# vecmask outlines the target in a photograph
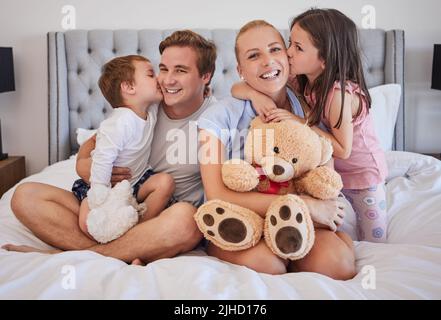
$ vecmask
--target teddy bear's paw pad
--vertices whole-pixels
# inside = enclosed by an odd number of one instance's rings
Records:
[[[305,256],[312,247],[314,240],[314,231],[313,224],[306,206],[302,204],[302,200],[299,198],[294,200],[290,199],[283,201],[277,201],[268,209],[267,218],[265,222],[265,238],[268,245],[275,254],[285,259],[296,260]]]
[[[233,251],[246,249],[254,245],[260,240],[263,227],[263,219],[255,213],[250,210],[219,200],[211,200],[199,208],[195,215],[195,219],[199,228],[206,238],[222,249]]]

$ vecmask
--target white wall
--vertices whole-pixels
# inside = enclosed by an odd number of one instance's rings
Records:
[[[76,29],[106,28],[112,29],[125,28],[238,28],[250,19],[263,18],[280,28],[287,28],[290,18],[311,6],[335,7],[348,15],[360,26],[362,15],[361,10],[364,5],[373,5],[376,10],[376,27],[386,29],[404,29],[406,33],[406,60],[407,130],[406,134],[408,150],[420,152],[441,152],[439,128],[441,121],[441,91],[430,90],[431,68],[433,43],[441,43],[441,26],[439,15],[441,11],[441,2],[437,0],[391,0],[349,1],[329,0],[325,1],[299,0],[220,0],[216,2],[212,0],[172,0],[164,1],[128,0],[120,1],[98,0],[73,0],[67,1],[47,0],[43,1],[31,0],[0,0],[0,46],[12,46],[14,50],[16,85],[16,92],[0,94],[0,118],[2,122],[3,149],[11,155],[25,155],[28,174],[36,173],[48,164],[47,65],[46,32],[62,30],[61,23],[63,16],[61,9],[65,4],[73,5],[76,10]]]

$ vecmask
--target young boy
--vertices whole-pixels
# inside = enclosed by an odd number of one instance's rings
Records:
[[[99,80],[99,86],[104,96],[114,109],[111,115],[101,123],[96,135],[96,147],[92,157],[90,184],[81,179],[75,181],[72,190],[74,194],[81,202],[79,221],[79,226],[84,233],[90,236],[86,222],[91,209],[98,207],[106,201],[111,185],[111,174],[113,166],[126,167],[130,168],[131,172],[130,184],[133,189],[133,194],[138,202],[146,202],[147,211],[142,220],[146,220],[155,217],[165,208],[174,190],[174,179],[166,173],[154,173],[148,162],[150,155],[154,128],[157,118],[158,104],[162,99],[162,94],[157,82],[153,68],[149,60],[141,56],[131,55],[115,58],[104,65],[102,74]]]

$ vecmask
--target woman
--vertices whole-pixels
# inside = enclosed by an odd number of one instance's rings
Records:
[[[208,254],[229,262],[246,266],[258,272],[274,274],[282,274],[288,271],[305,271],[321,273],[336,279],[343,280],[351,279],[355,274],[355,261],[352,240],[345,233],[329,231],[342,223],[343,207],[338,201],[321,201],[306,197],[302,197],[307,204],[316,226],[328,227],[316,230],[316,239],[313,247],[307,256],[300,260],[289,262],[278,257],[268,248],[263,239],[253,248],[240,251],[225,251],[209,243],[207,250]],[[256,115],[250,101],[229,98],[219,102],[204,112],[198,122],[202,144],[201,161],[201,175],[207,200],[219,199],[250,209],[264,217],[269,205],[278,196],[252,192],[240,193],[227,189],[222,182],[221,169],[223,162],[235,156],[243,155],[243,136],[251,121]],[[259,20],[247,23],[238,33],[235,48],[239,74],[248,85],[271,98],[279,108],[280,115],[293,113],[303,117],[303,111],[296,97],[286,86],[289,74],[289,67],[285,44],[279,32],[267,22]]]

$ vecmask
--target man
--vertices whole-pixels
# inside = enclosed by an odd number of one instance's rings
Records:
[[[154,171],[170,173],[175,180],[176,189],[169,207],[154,218],[139,223],[118,239],[104,245],[98,244],[83,233],[78,226],[79,202],[71,192],[52,186],[39,183],[25,183],[17,187],[12,199],[12,209],[17,218],[41,240],[61,250],[81,250],[85,249],[133,263],[149,262],[162,258],[170,257],[192,250],[200,241],[202,237],[193,218],[196,208],[203,200],[203,190],[197,161],[169,161],[169,150],[176,142],[173,136],[186,135],[184,153],[197,152],[197,142],[191,138],[191,128],[199,116],[215,99],[207,96],[208,88],[215,69],[216,51],[215,45],[192,31],[185,30],[174,33],[160,43],[161,61],[159,67],[158,81],[164,97],[158,113],[158,117],[153,140],[150,163]],[[89,139],[80,149],[77,158],[77,172],[85,181],[89,181],[91,161],[90,153],[94,148],[94,139]],[[116,182],[128,177],[130,173],[123,168],[114,168],[112,182]],[[5,245],[5,249],[19,251],[36,251],[36,249],[24,246]]]

